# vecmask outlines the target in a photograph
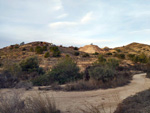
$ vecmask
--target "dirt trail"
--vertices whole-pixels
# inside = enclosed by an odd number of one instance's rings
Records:
[[[146,78],[145,77],[146,74],[138,74],[134,75],[133,79],[130,84],[127,85],[122,87],[108,89],[104,90],[102,89],[91,91],[73,92],[55,91],[38,91],[35,87],[33,90],[27,91],[26,90],[25,95],[30,94],[37,92],[40,92],[41,94],[45,94],[45,93],[54,97],[57,105],[59,109],[65,113],[81,113],[80,108],[85,108],[85,105],[89,104],[89,103],[95,106],[103,104],[105,111],[104,113],[113,113],[117,106],[121,101],[129,96],[135,95],[136,93],[147,89],[150,88],[150,79]]]
[[[50,95],[53,95],[56,101],[56,102],[61,110],[62,110],[66,113],[66,112],[71,113],[80,113],[79,108],[84,108],[86,103],[89,103],[93,105],[98,105],[103,104],[105,109],[106,113],[110,113],[110,111],[113,113],[117,106],[121,101],[129,96],[136,94],[136,93],[144,90],[150,88],[150,79],[145,78],[145,75],[147,74],[136,74],[138,75],[134,75],[133,79],[130,84],[127,85],[122,87],[115,88],[103,90],[102,89],[98,90],[91,91],[77,92],[65,92],[61,91],[57,92],[53,91],[44,92]]]

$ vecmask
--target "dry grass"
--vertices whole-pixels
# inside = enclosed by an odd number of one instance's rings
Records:
[[[92,104],[88,103],[86,104],[85,105],[85,109],[81,109],[79,110],[83,113],[106,113],[105,109],[103,104],[98,105],[96,106]]]
[[[15,90],[16,91],[12,91],[6,94],[7,93],[0,93],[0,113],[61,113],[59,112],[61,111],[57,110],[56,105],[54,99],[55,98],[50,97],[47,95],[41,95],[37,93],[33,95],[23,99],[24,98],[20,98],[22,97],[22,93],[19,92]]]

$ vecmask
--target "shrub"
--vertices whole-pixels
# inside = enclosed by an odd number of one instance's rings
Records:
[[[93,55],[100,55],[98,54],[100,53],[97,52],[93,53]]]
[[[21,88],[25,88],[27,90],[32,89],[32,85],[33,86],[31,82],[23,81],[19,81],[21,82],[17,83],[15,87],[16,89]]]
[[[21,46],[25,44],[25,42],[21,42],[20,45]]]
[[[35,49],[35,52],[38,54],[43,54],[43,48],[39,46],[38,45]]]
[[[148,61],[148,60],[147,56],[143,53],[138,56],[139,58],[138,57],[139,62],[143,63],[147,63]]]
[[[103,80],[101,81],[106,82],[112,79],[114,76],[115,71],[113,69],[106,66],[95,66],[97,67],[93,67],[87,71],[89,71],[90,80],[91,79],[93,79],[97,81]]]
[[[98,58],[97,62],[99,63],[103,63],[107,61],[106,60],[103,55],[99,55]]]
[[[132,56],[131,60],[135,62],[136,64],[137,62],[144,63],[148,63],[149,59],[143,52],[142,54],[134,56]],[[130,57],[131,57],[131,56],[130,55]]]
[[[32,46],[30,49],[31,52],[34,52],[34,48]]]
[[[74,47],[74,50],[78,50],[78,47]]]
[[[128,56],[132,61],[135,56],[135,54],[128,54]]]
[[[22,51],[26,51],[26,48],[22,48]]]
[[[81,56],[84,57],[89,57],[89,54],[87,53],[85,53]]]
[[[106,53],[106,55],[112,55],[112,53],[108,52],[110,53]]]
[[[57,46],[54,46],[50,47],[50,49],[51,52],[58,51],[59,51],[59,48]]]
[[[53,53],[53,57],[60,57],[61,56],[61,52],[59,51],[53,51],[55,52],[51,52]]]
[[[13,88],[18,82],[18,78],[12,75],[7,71],[4,71],[4,73],[3,71],[1,75],[0,73],[0,88]]]
[[[43,51],[47,51],[47,46],[43,46]]]
[[[37,73],[39,69],[39,65],[38,58],[36,57],[28,57],[30,58],[26,58],[26,59],[21,61],[20,64],[22,71],[28,72],[32,72],[37,71]]]
[[[19,77],[22,73],[22,71],[20,65],[18,63],[14,63],[8,60],[9,61],[7,61],[3,63],[3,68],[4,72],[9,72],[9,74],[15,77]]]
[[[79,56],[80,53],[78,52],[74,52],[75,57],[76,56]]]
[[[88,80],[90,81],[79,80],[79,81],[67,84],[64,88],[65,91],[83,91],[97,89],[98,88],[98,84],[97,86],[96,81]]]
[[[50,57],[50,56],[49,52],[46,52],[44,56],[46,58]]]
[[[124,99],[122,103],[120,103],[114,113],[149,113],[150,107],[150,98],[149,100],[150,94],[150,90],[146,90],[144,91],[143,91],[139,93],[136,94],[136,95],[128,97],[129,98]]]
[[[16,44],[14,45],[15,49],[18,49],[20,47],[18,46],[20,45]]]
[[[50,85],[50,83],[49,76],[46,74],[42,75],[41,75],[33,79],[32,80],[33,85],[36,86],[43,86]]]
[[[125,54],[117,54],[117,57],[121,59],[125,59]]]
[[[121,50],[120,49],[116,49],[117,52],[121,52]]]
[[[61,53],[58,47],[57,46],[53,46],[51,47],[50,48],[51,53],[52,51],[53,57],[60,57],[61,55]]]
[[[63,84],[68,82],[75,81],[81,78],[82,77],[79,72],[79,67],[77,67],[76,63],[69,57],[67,57],[59,61],[57,65],[53,67],[51,71],[47,73],[47,74],[49,78],[49,82],[51,83],[58,82],[59,84]]]

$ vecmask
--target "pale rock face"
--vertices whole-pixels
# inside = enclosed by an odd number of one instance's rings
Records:
[[[93,53],[97,52],[98,53],[102,53],[104,51],[96,45],[86,45],[86,46],[79,48],[79,52],[80,51],[88,53]]]

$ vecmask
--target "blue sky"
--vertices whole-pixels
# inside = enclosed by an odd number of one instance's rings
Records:
[[[113,47],[122,46],[128,44],[132,42],[138,42],[148,44],[150,44],[150,0],[0,0],[0,48],[13,44],[20,43],[24,41],[26,43],[34,41],[44,41],[51,42],[57,45],[72,46],[70,45],[77,46],[83,46],[92,43],[101,47],[106,47],[104,46]]]

